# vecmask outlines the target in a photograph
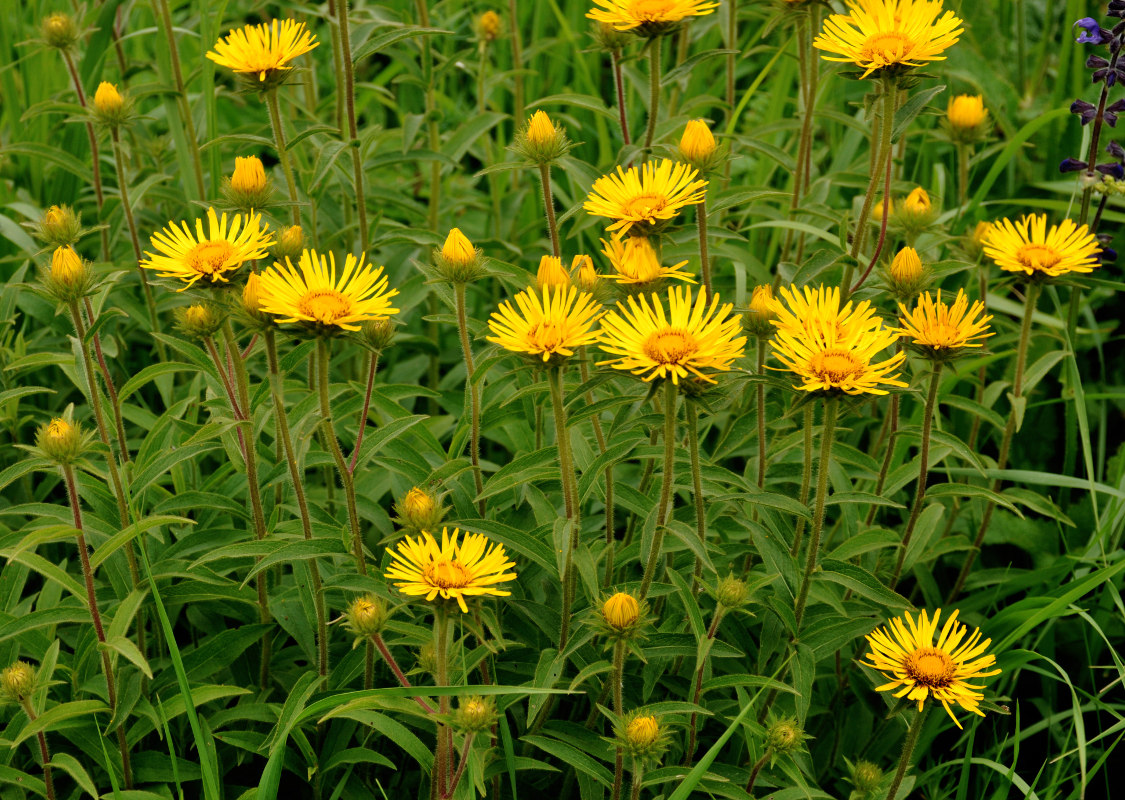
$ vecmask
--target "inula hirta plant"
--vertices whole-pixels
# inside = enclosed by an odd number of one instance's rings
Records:
[[[1114,698],[1123,581],[1121,365],[1114,231],[1124,217],[1125,0],[1057,4],[878,0],[592,0],[588,3],[152,3],[8,4],[0,81],[0,507],[0,796],[33,797],[365,798],[623,800],[822,797],[855,800],[1114,797],[1120,712]]]

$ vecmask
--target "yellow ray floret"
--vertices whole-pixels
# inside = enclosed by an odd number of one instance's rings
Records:
[[[616,173],[597,179],[583,207],[589,214],[608,218],[615,221],[608,227],[610,231],[628,232],[636,226],[655,226],[671,220],[685,207],[703,202],[707,181],[697,179],[698,172],[687,165],[664,159],[659,162],[649,161],[640,168],[631,167],[626,171],[619,166]]]
[[[685,260],[668,267],[663,266],[655,250],[647,237],[617,236],[608,241],[602,240],[603,252],[609,260],[614,272],[604,276],[619,284],[636,285],[643,285],[662,280],[679,280],[690,283],[696,283],[694,276],[680,269],[689,263]]]
[[[1070,218],[1048,228],[1047,215],[1025,215],[1016,222],[1006,219],[993,223],[984,241],[984,252],[1004,270],[1024,273],[1029,276],[1057,277],[1070,273],[1089,273],[1100,266],[1099,255],[1101,247],[1086,225],[1076,225]]]
[[[970,636],[968,626],[958,623],[956,610],[949,616],[935,642],[941,610],[937,609],[931,620],[923,609],[916,623],[908,612],[901,617],[891,620],[889,627],[879,628],[866,637],[871,649],[866,656],[868,665],[883,673],[891,682],[876,687],[876,691],[893,691],[896,698],[907,697],[921,711],[929,698],[940,702],[957,725],[962,727],[950,706],[955,703],[971,713],[984,716],[978,705],[984,698],[981,687],[968,682],[1000,674],[1000,669],[989,669],[995,666],[995,656],[984,654],[992,640],[981,640],[981,632],[975,628]]]
[[[347,255],[342,273],[338,277],[334,254],[329,253],[327,257],[307,248],[302,252],[297,269],[287,257],[285,264],[278,262],[261,274],[260,289],[260,306],[262,311],[277,317],[277,322],[302,322],[356,331],[360,323],[387,317],[398,312],[389,302],[399,291],[390,289],[382,268],[365,264],[365,256]]]
[[[649,25],[664,25],[679,22],[689,17],[707,15],[719,7],[719,3],[702,0],[594,0],[595,5],[600,7],[589,10],[586,16],[591,19],[608,24],[621,31],[626,31]]]
[[[794,387],[806,391],[838,391],[851,395],[888,393],[880,386],[907,386],[894,374],[906,357],[902,351],[878,361],[879,353],[895,342],[899,335],[896,330],[885,327],[865,300],[853,308],[850,302],[840,309],[838,290],[821,287],[814,291],[780,290],[785,303],[776,303],[778,317],[771,322],[777,329],[770,342],[773,353],[783,366],[777,369],[790,371],[802,381]]]
[[[229,273],[237,270],[244,262],[267,257],[267,249],[273,242],[272,236],[262,224],[260,215],[252,212],[246,217],[245,227],[241,215],[235,214],[228,227],[228,219],[225,213],[220,217],[210,207],[207,212],[207,227],[202,219],[196,219],[194,235],[187,222],[174,223],[170,221],[164,230],[154,233],[151,237],[151,245],[156,253],[145,252],[146,258],[139,263],[141,267],[155,271],[159,276],[175,278],[184,281],[186,288],[201,280],[206,280],[212,283],[227,282]]]
[[[528,288],[515,296],[516,308],[508,300],[501,303],[498,311],[492,314],[488,324],[493,335],[486,338],[510,351],[530,355],[547,362],[554,356],[570,358],[578,348],[596,342],[598,334],[592,327],[603,313],[592,295],[572,287],[544,288],[541,293],[534,288]]]
[[[832,14],[826,19],[821,33],[814,41],[814,47],[834,55],[823,55],[825,60],[851,63],[865,70],[863,78],[880,69],[919,67],[929,62],[944,59],[941,53],[958,41],[963,22],[951,11],[943,11],[941,0],[848,0],[848,15]]]
[[[304,23],[289,19],[256,25],[249,25],[239,30],[233,30],[215,44],[214,49],[206,54],[207,58],[238,73],[257,73],[260,81],[264,81],[271,72],[291,68],[288,63],[299,56],[312,50],[319,44],[307,29]]]
[[[986,315],[984,303],[978,300],[970,304],[964,290],[959,290],[952,305],[943,303],[939,289],[935,300],[928,291],[920,297],[917,306],[910,311],[901,302],[899,323],[902,333],[918,346],[935,350],[957,350],[962,348],[983,346],[979,340],[994,335],[987,324],[993,317]]]
[[[740,335],[740,316],[731,314],[732,304],[719,305],[718,295],[712,295],[710,302],[702,291],[693,304],[691,288],[674,286],[668,290],[668,308],[667,312],[658,294],[651,294],[651,303],[643,294],[638,299],[629,297],[603,318],[600,339],[601,350],[615,357],[599,363],[642,376],[645,381],[668,377],[675,383],[692,376],[711,383],[716,382],[704,370],[729,371],[732,362],[743,355],[746,338]]]
[[[468,613],[465,597],[489,595],[507,597],[511,592],[495,588],[496,584],[515,580],[517,575],[510,571],[515,565],[507,556],[503,545],[491,543],[485,535],[468,533],[458,542],[459,531],[455,528],[451,533],[443,527],[440,546],[428,531],[415,538],[407,536],[393,549],[387,548],[392,560],[385,573],[385,579],[394,582],[395,587],[404,594],[433,601],[439,597],[444,600],[456,600],[462,612]]]

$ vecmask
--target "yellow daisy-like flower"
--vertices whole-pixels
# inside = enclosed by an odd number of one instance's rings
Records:
[[[320,255],[315,249],[302,251],[297,269],[287,257],[285,264],[278,262],[261,274],[260,293],[260,309],[278,318],[278,323],[301,322],[353,331],[360,330],[360,323],[387,317],[398,312],[389,302],[399,291],[388,288],[388,280],[382,268],[365,264],[365,256],[347,255],[342,273],[338,276],[334,254]]]
[[[984,303],[978,300],[970,304],[964,290],[959,290],[952,306],[943,303],[939,289],[935,300],[928,291],[920,297],[917,306],[910,311],[900,302],[900,331],[917,346],[938,353],[942,351],[955,351],[965,348],[983,346],[979,340],[994,335],[987,323],[993,318],[985,313]]]
[[[675,383],[693,376],[710,383],[716,383],[704,370],[729,371],[731,363],[743,355],[746,338],[740,335],[740,317],[731,313],[733,304],[719,305],[718,295],[713,293],[710,302],[702,291],[693,304],[691,288],[674,286],[668,290],[668,312],[655,292],[650,301],[642,294],[638,300],[631,295],[603,318],[600,339],[601,350],[616,357],[599,363],[640,376],[646,381],[668,377]]]
[[[865,78],[875,71],[890,68],[906,68],[922,66],[930,61],[945,60],[941,53],[958,41],[962,22],[952,11],[944,11],[940,0],[848,0],[849,15],[832,14],[826,19],[821,33],[814,41],[814,47],[832,55],[822,55],[825,60],[851,63],[863,69]]]
[[[208,59],[237,73],[258,74],[259,82],[263,82],[276,71],[292,69],[288,62],[320,45],[303,23],[289,19],[282,21],[274,20],[270,23],[246,26],[239,30],[231,30],[227,36],[216,43],[213,51],[206,53]]]
[[[1076,225],[1070,218],[1048,228],[1047,215],[1027,215],[1014,223],[1006,218],[992,224],[984,243],[984,252],[1004,270],[1024,273],[1029,276],[1058,277],[1072,272],[1088,273],[1101,266],[1098,257],[1101,247],[1086,225]]]
[[[510,592],[496,588],[494,585],[517,579],[516,573],[510,571],[515,565],[508,557],[502,544],[491,544],[487,537],[481,534],[466,533],[462,541],[458,542],[459,530],[455,528],[451,533],[443,527],[441,545],[425,530],[418,538],[404,537],[395,550],[387,549],[392,561],[385,573],[385,578],[394,582],[395,587],[406,595],[422,597],[431,602],[439,597],[444,600],[455,600],[463,613],[469,612],[464,598],[485,595],[507,597]]]
[[[619,166],[616,174],[607,175],[596,180],[583,207],[589,214],[614,220],[608,230],[615,231],[645,233],[663,226],[685,207],[703,202],[707,181],[697,179],[698,173],[688,165],[664,159],[659,162],[649,161],[640,168],[632,167],[626,171]]]
[[[996,657],[984,654],[992,640],[981,641],[981,634],[978,628],[968,635],[968,627],[957,622],[958,610],[952,613],[943,626],[935,644],[934,640],[941,612],[938,608],[931,620],[923,609],[917,622],[907,613],[890,621],[890,627],[877,629],[865,637],[872,650],[866,656],[869,665],[891,679],[889,683],[876,687],[876,691],[893,691],[896,698],[907,697],[921,711],[927,699],[940,701],[958,727],[962,727],[950,706],[954,702],[969,712],[983,716],[978,704],[985,698],[981,692],[984,687],[973,685],[968,682],[1000,674],[1001,669],[993,669]]]
[[[488,324],[493,334],[486,339],[510,351],[530,355],[546,363],[553,358],[566,358],[572,356],[577,348],[594,343],[598,337],[598,332],[591,329],[603,313],[591,294],[579,291],[576,287],[546,287],[539,291],[531,287],[516,295],[516,310],[509,301],[502,302],[498,311],[492,314]]]
[[[587,18],[610,25],[615,29],[621,31],[632,31],[640,33],[662,32],[669,27],[690,17],[711,14],[720,4],[703,0],[594,0],[595,5],[601,7],[592,9],[586,14]]]
[[[895,342],[899,335],[898,331],[885,327],[866,300],[853,307],[850,302],[839,308],[839,290],[821,287],[814,291],[806,287],[803,295],[794,290],[780,289],[786,304],[777,303],[778,319],[771,321],[778,328],[770,343],[774,354],[783,365],[779,370],[789,370],[803,381],[793,387],[805,391],[839,391],[851,395],[887,393],[881,385],[906,387],[894,372],[904,361],[905,353],[899,352],[881,361],[874,361],[880,352]]]
[[[690,273],[680,270],[689,262],[685,260],[669,267],[663,266],[655,250],[647,237],[623,237],[617,236],[608,243],[602,239],[603,252],[609,260],[614,270],[612,274],[605,276],[619,284],[637,285],[642,286],[664,280],[673,279],[695,284],[695,279]]]
[[[155,271],[162,277],[176,278],[185,282],[184,290],[203,278],[213,283],[227,282],[227,275],[247,261],[268,257],[267,248],[273,244],[272,234],[262,225],[260,214],[247,214],[245,226],[241,215],[235,214],[229,225],[226,213],[219,217],[212,207],[207,210],[208,225],[206,231],[202,219],[196,219],[194,236],[186,221],[177,224],[170,221],[165,229],[152,235],[151,244],[158,254],[145,252],[147,258],[139,263],[141,267]]]

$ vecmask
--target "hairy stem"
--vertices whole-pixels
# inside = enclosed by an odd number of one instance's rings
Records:
[[[830,396],[825,398],[824,420],[821,435],[821,449],[818,468],[814,515],[805,567],[795,608],[795,617],[798,634],[805,609],[812,579],[819,552],[825,514],[825,506],[828,490],[828,480],[839,400]]]
[[[463,282],[454,283],[457,320],[462,352],[466,367],[466,377],[470,398],[471,427],[470,432],[470,457],[473,470],[474,482],[477,498],[483,491],[483,479],[480,467],[480,436],[481,402],[479,385],[473,380],[475,366],[469,337],[466,304],[466,288]],[[484,499],[477,499],[478,514],[483,518],[486,510]]]
[[[264,97],[268,108],[276,149],[286,182],[290,205],[291,219],[293,225],[300,225],[300,213],[297,189],[282,123],[276,87],[264,92]]]

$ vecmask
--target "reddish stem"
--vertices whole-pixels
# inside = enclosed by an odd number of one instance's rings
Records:
[[[376,633],[371,638],[376,647],[387,664],[395,675],[401,686],[405,688],[412,688],[412,685],[389,650],[384,640],[380,634]],[[433,714],[436,710],[419,697],[414,697],[415,701],[428,713]]]

